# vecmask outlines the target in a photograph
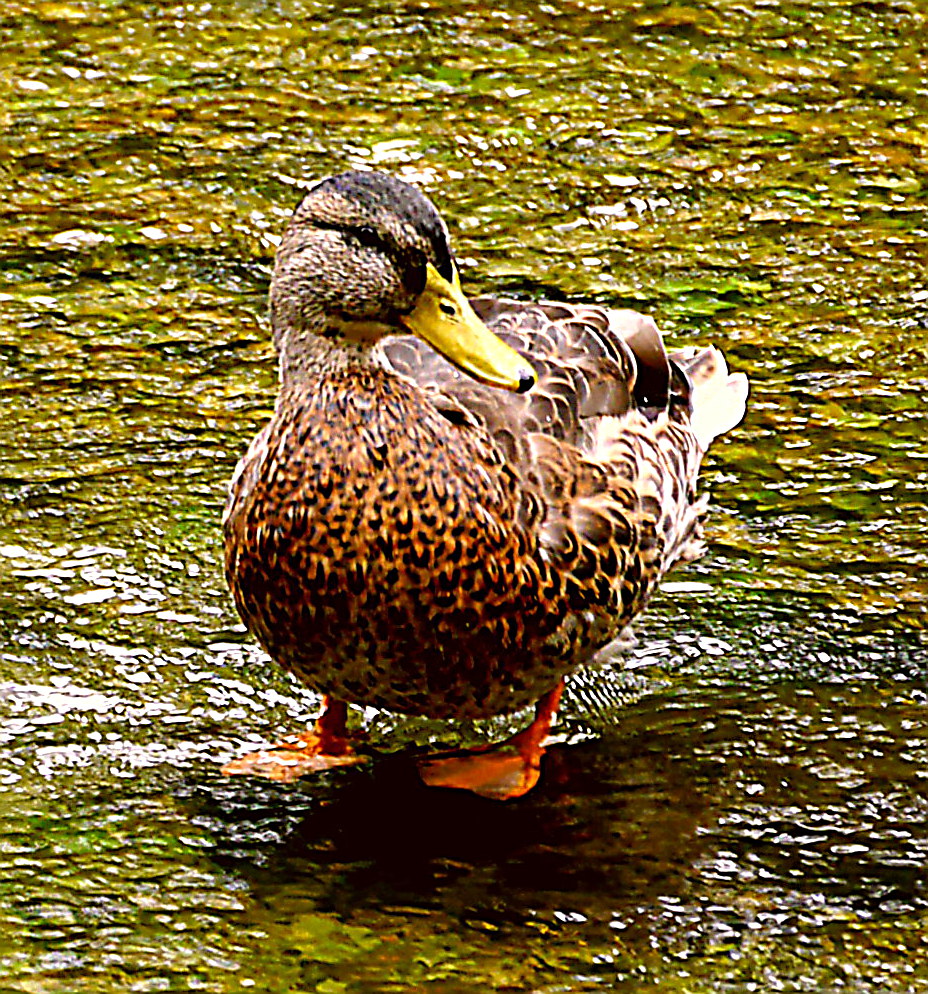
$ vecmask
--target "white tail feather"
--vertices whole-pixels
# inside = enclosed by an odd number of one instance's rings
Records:
[[[744,418],[748,393],[748,379],[743,373],[730,373],[722,353],[712,346],[700,350],[692,349],[672,356],[683,366],[693,383],[691,427],[704,452],[714,439],[735,427]]]

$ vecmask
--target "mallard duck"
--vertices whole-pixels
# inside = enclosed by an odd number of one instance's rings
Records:
[[[566,675],[591,660],[643,609],[668,568],[699,556],[705,500],[694,494],[700,462],[712,439],[742,420],[747,392],[745,376],[731,373],[714,347],[667,354],[653,320],[635,312],[595,306],[465,297],[445,223],[422,191],[382,172],[349,171],[316,182],[297,206],[279,245],[270,288],[270,321],[281,374],[276,410],[236,468],[224,516],[227,577],[241,618],[272,659],[324,697],[325,709],[314,728],[292,741],[231,763],[224,769],[282,779],[357,761],[345,723],[348,702],[436,718],[481,718],[537,704],[530,727],[497,747],[422,758],[418,766],[426,784],[466,788],[491,797],[520,797],[537,782],[541,756]]]

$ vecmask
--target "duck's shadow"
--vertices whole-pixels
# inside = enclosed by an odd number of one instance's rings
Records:
[[[653,732],[552,747],[545,756],[541,783],[527,797],[507,802],[490,801],[465,792],[424,787],[409,756],[385,757],[365,768],[344,770],[286,787],[244,779],[216,779],[187,798],[195,817],[207,820],[215,840],[214,859],[261,889],[304,883],[322,903],[345,910],[370,901],[432,902],[440,892],[475,890],[512,895],[519,906],[562,905],[565,895],[622,894],[641,898],[675,892],[699,853],[698,824],[705,819],[712,799],[693,789],[688,760]]]

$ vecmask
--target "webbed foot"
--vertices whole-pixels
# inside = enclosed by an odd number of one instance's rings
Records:
[[[278,743],[272,748],[247,754],[225,765],[221,771],[227,775],[253,775],[279,782],[291,782],[306,774],[366,762],[365,757],[356,755],[346,731],[347,707],[345,703],[325,697],[323,713],[312,728],[299,735]]]
[[[428,756],[418,761],[419,776],[427,786],[464,789],[490,799],[507,800],[523,796],[537,784],[540,774],[541,758],[545,750],[545,741],[556,713],[563,689],[563,681],[538,702],[534,719],[529,727],[500,744],[471,750]]]

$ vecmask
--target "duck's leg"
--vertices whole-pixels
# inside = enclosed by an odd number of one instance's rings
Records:
[[[344,702],[325,696],[324,710],[311,729],[276,744],[270,749],[248,754],[225,765],[221,771],[226,775],[247,774],[282,782],[290,782],[307,773],[364,762],[364,758],[355,755],[346,731],[347,706]]]
[[[537,702],[535,718],[527,728],[500,744],[477,749],[428,757],[419,761],[419,773],[426,785],[464,789],[492,799],[506,800],[522,796],[534,787],[539,778],[541,757],[545,751],[544,744],[557,711],[564,685],[562,681]]]

